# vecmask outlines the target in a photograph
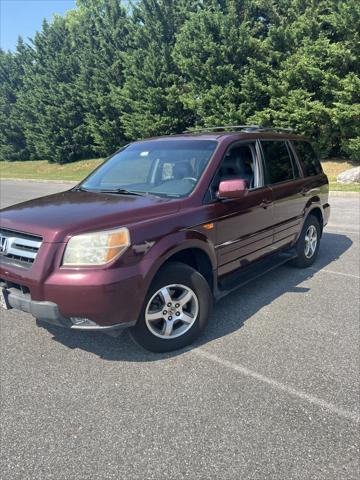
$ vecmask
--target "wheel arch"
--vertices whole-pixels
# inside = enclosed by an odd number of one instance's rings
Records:
[[[188,247],[174,253],[167,258],[162,264],[159,268],[157,273],[165,266],[172,262],[176,262],[183,263],[193,268],[199,272],[205,279],[207,281],[212,292],[214,291],[215,281],[215,277],[213,265],[211,261],[210,257],[207,252],[202,249],[198,247]]]
[[[158,241],[144,258],[144,278],[147,291],[153,280],[160,270],[170,262],[180,262],[188,265],[192,267],[202,274],[207,281],[212,292],[215,286],[217,263],[217,257],[214,245],[211,238],[201,232],[192,229],[190,230],[180,231],[162,238],[159,242]]]
[[[324,219],[323,212],[320,206],[319,205],[315,205],[311,208],[310,208],[306,216],[305,215],[305,220],[311,215],[315,216],[319,222],[321,230],[321,236],[323,232],[324,223]]]

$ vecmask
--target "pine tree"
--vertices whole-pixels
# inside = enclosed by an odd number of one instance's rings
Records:
[[[184,24],[178,36],[174,51],[174,58],[183,80],[183,93],[181,98],[187,108],[192,110],[198,124],[257,123],[290,127],[315,139],[322,155],[340,155],[346,153],[354,158],[359,157],[359,71],[359,20],[360,4],[354,0],[302,0],[264,0],[248,1],[224,0],[220,2],[210,2],[201,10],[192,14]]]
[[[272,69],[268,64],[271,56],[258,36],[257,20],[253,16],[253,2],[240,2],[232,0],[228,0],[221,2],[211,2],[203,9],[192,14],[185,23],[178,36],[174,52],[174,58],[184,80],[184,92],[182,99],[187,107],[194,111],[198,124],[210,125],[244,123],[249,115],[265,106],[267,101],[266,92],[258,80],[258,76],[263,76]]]
[[[126,134],[129,139],[135,139],[148,136],[181,132],[191,121],[191,115],[184,106],[180,98],[179,81],[178,72],[172,57],[176,34],[191,11],[197,8],[199,2],[188,0],[140,0],[133,8],[133,20],[130,38],[130,47],[125,58],[125,83],[121,93],[120,103],[124,112],[122,118]]]
[[[44,20],[41,33],[37,33],[33,42],[34,48],[33,62],[24,78],[24,87],[19,97],[27,142],[34,158],[41,159],[47,159],[51,162],[64,163],[82,158],[89,157],[94,152],[85,125],[85,114],[81,100],[81,92],[76,82],[80,70],[78,48],[73,38],[67,21],[65,17],[56,16],[50,25]]]
[[[265,40],[269,45],[270,50],[276,50],[278,61],[267,80],[269,100],[268,107],[255,113],[250,120],[266,123],[293,127],[298,131],[316,140],[319,151],[323,156],[348,154],[355,159],[360,158],[360,135],[359,112],[360,82],[359,78],[360,24],[360,3],[353,0],[321,0],[317,2],[307,0],[300,3],[293,1],[285,12],[278,9],[287,2],[274,1],[268,3],[267,7],[277,19],[270,26]],[[267,16],[263,9],[262,15]]]
[[[360,3],[356,0],[139,0],[127,9],[125,0],[77,0],[78,8],[62,17],[57,16],[49,25],[46,21],[30,46],[20,41],[14,53],[0,51],[0,157],[8,160],[44,158],[62,163],[94,155],[106,155],[128,140],[183,131],[187,126],[235,123],[257,123],[290,127],[315,139],[321,155],[347,155],[356,160],[360,158]]]
[[[23,126],[19,118],[19,109],[17,104],[19,93],[23,87],[24,72],[31,62],[32,52],[29,46],[25,45],[21,37],[18,41],[15,53],[7,52],[0,49],[0,160],[25,160],[29,158],[29,153],[26,142]]]
[[[80,0],[78,4],[79,8],[73,13],[77,15],[74,21],[73,33],[81,47],[79,56],[80,62],[80,71],[78,83],[85,112],[85,122],[88,134],[92,140],[96,153],[100,155],[106,155],[112,152],[124,143],[124,135],[121,120],[121,109],[117,100],[118,90],[122,88],[124,82],[123,63],[128,44],[129,21],[126,10],[121,4],[121,0]]]

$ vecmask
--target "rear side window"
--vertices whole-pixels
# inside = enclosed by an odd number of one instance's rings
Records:
[[[268,183],[273,184],[293,180],[295,177],[294,166],[287,147],[286,143],[282,141],[269,141],[263,140],[261,144],[265,159],[266,170]]]
[[[322,168],[319,160],[311,144],[305,141],[294,141],[293,143],[295,147],[297,153],[305,168],[305,172],[304,172],[306,176],[313,176],[322,173]]]

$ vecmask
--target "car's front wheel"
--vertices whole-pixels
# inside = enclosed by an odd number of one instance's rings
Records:
[[[172,262],[163,267],[154,280],[145,299],[143,307],[137,323],[129,332],[132,338],[145,349],[155,352],[166,352],[182,348],[190,344],[199,336],[207,321],[212,303],[212,296],[208,283],[200,273],[186,264]]]

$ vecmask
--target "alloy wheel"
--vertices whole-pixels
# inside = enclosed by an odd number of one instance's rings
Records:
[[[316,250],[318,240],[318,236],[316,227],[314,225],[310,225],[307,230],[305,236],[305,244],[304,253],[306,258],[311,258],[314,254]]]
[[[145,315],[145,320],[147,327],[153,335],[163,339],[173,339],[185,334],[192,326],[196,320],[199,312],[199,303],[196,295],[193,290],[186,286],[181,284],[172,284],[163,287],[156,292],[151,298],[146,306]]]

